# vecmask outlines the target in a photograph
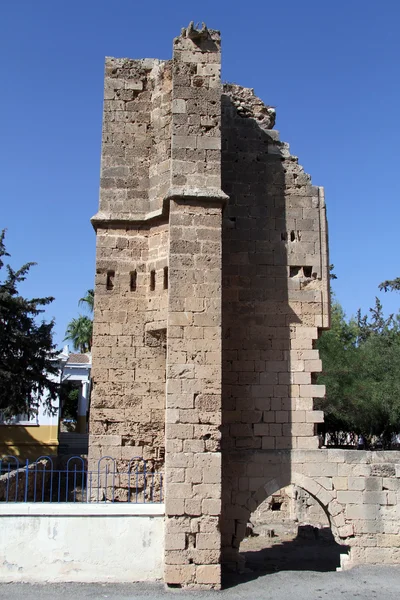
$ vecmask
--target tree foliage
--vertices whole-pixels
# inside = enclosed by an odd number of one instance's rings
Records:
[[[58,374],[57,355],[53,341],[53,331],[54,321],[37,323],[37,317],[44,312],[43,308],[53,301],[53,297],[28,299],[21,296],[18,291],[18,285],[26,279],[27,275],[34,263],[27,263],[16,271],[4,263],[4,257],[9,257],[4,244],[5,230],[0,233],[0,271],[5,270],[0,279],[0,408],[5,418],[21,414],[32,414],[38,406],[38,401],[41,397],[51,412],[53,403],[58,397],[59,384],[51,380],[51,375]]]
[[[400,291],[400,278],[396,278],[392,280],[387,280],[383,282],[379,285],[379,289],[386,292],[389,291]]]
[[[86,306],[90,313],[93,314],[94,310],[94,291],[93,289],[89,289],[88,291],[87,289],[86,295],[79,300],[78,305],[81,306]]]
[[[60,396],[61,418],[64,419],[71,419],[76,420],[78,415],[79,390],[75,382],[71,381],[65,381],[61,384],[60,391]]]
[[[82,353],[90,352],[92,343],[93,322],[91,318],[80,314],[78,317],[71,320],[67,327],[66,334],[64,340],[68,340],[72,342],[74,349]],[[87,307],[90,314],[93,314],[94,306],[94,289],[88,289],[84,297],[80,298],[78,305]]]
[[[67,327],[65,339],[71,341],[75,349],[82,353],[90,352],[91,346],[93,324],[91,319],[87,316],[79,315],[79,318],[73,318]]]
[[[359,310],[356,319],[347,320],[339,303],[335,302],[332,307],[331,330],[324,332],[317,343],[324,369],[318,378],[318,382],[326,385],[327,394],[325,399],[319,402],[319,406],[325,413],[325,430],[335,435],[338,431],[363,435],[367,441],[371,441],[374,436],[379,437],[384,445],[388,448],[393,433],[400,433],[400,317],[391,315],[385,318],[381,302],[376,297],[375,306],[371,308],[368,315],[362,315]]]

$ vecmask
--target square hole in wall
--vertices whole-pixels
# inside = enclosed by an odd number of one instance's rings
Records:
[[[291,278],[296,277],[301,277],[302,275],[302,267],[298,266],[290,266],[290,276]]]
[[[106,283],[106,289],[109,290],[113,290],[114,287],[115,271],[109,271],[107,272]]]

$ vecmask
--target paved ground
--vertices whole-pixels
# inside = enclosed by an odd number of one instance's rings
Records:
[[[362,566],[343,572],[284,571],[260,576],[253,575],[254,579],[240,582],[221,592],[188,592],[180,590],[166,591],[162,584],[129,584],[121,585],[79,584],[54,584],[40,585],[18,584],[0,584],[0,600],[151,600],[171,598],[178,598],[182,600],[220,598],[224,600],[246,599],[303,600],[394,600],[398,600],[400,592],[400,567],[370,567]]]

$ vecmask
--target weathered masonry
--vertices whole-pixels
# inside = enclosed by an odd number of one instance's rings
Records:
[[[322,188],[315,187],[273,127],[276,114],[248,89],[220,82],[220,32],[188,26],[174,42],[172,61],[106,59],[100,206],[92,221],[97,233],[97,248],[90,445],[90,459],[111,454],[123,468],[134,455],[153,461],[154,470],[166,466],[165,580],[168,584],[219,588],[222,562],[235,566],[248,517],[268,494],[294,482],[319,500],[330,518],[334,534],[352,548],[351,560],[373,562],[373,546],[380,545],[380,556],[398,557],[389,549],[398,539],[399,530],[393,519],[397,509],[396,455],[374,454],[378,467],[371,469],[372,454],[319,450],[315,428],[324,418],[312,403],[325,392],[313,379],[322,367],[314,344],[320,330],[329,326],[328,265],[325,202]]]

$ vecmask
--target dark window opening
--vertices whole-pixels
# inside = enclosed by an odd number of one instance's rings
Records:
[[[156,274],[155,270],[151,270],[150,275],[150,291],[154,291],[155,289],[155,278]]]
[[[282,506],[282,502],[274,500],[271,504],[271,510],[274,511],[280,511]]]
[[[163,276],[163,287],[165,290],[168,289],[168,267],[164,267]]]
[[[137,287],[137,271],[135,270],[131,272],[130,273],[130,291],[132,292],[136,291]]]
[[[115,271],[109,271],[107,272],[106,289],[109,290],[113,290],[114,286]]]
[[[304,266],[303,269],[304,277],[309,278],[313,277],[312,276],[312,267],[310,266]]]

